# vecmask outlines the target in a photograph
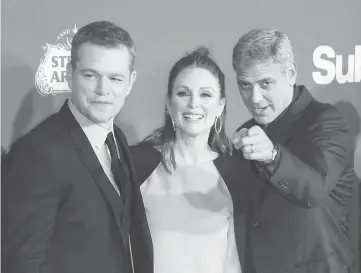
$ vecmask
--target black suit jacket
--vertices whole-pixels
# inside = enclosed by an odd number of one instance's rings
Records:
[[[223,155],[218,157],[214,162],[216,167],[224,181],[230,193],[232,199],[234,211],[234,226],[237,249],[242,269],[242,273],[250,273],[250,264],[248,260],[246,231],[248,227],[247,222],[251,220],[247,218],[251,203],[251,198],[254,190],[250,183],[255,180],[255,176],[248,169],[249,162],[237,154],[232,155]],[[161,153],[149,143],[144,143],[129,147],[131,152],[137,174],[139,186],[147,179],[156,168],[161,161]],[[210,263],[213,261],[205,261],[204,262]]]
[[[261,273],[339,273],[348,272],[348,267],[352,263],[353,255],[349,234],[349,219],[353,182],[355,178],[353,167],[353,152],[354,148],[346,125],[336,108],[329,104],[321,103],[312,98],[311,94],[302,86],[295,86],[295,93],[299,94],[283,115],[267,127],[266,132],[274,144],[280,144],[280,159],[279,164],[274,173],[268,176],[252,163],[251,167],[253,172],[258,174],[258,179],[252,182],[254,187],[258,187],[258,193],[253,200],[251,228],[249,235],[254,267],[254,272]],[[249,128],[256,124],[253,118],[241,127]]]
[[[115,134],[123,154],[123,164],[127,164],[129,173],[130,194],[129,202],[124,206],[104,172],[85,134],[65,103],[61,110],[41,123],[28,134],[17,141],[4,159],[2,175],[2,272],[7,273],[93,273],[105,272],[110,273],[125,273],[132,272],[132,258],[134,262],[135,272],[153,272],[151,240],[139,188],[134,182],[136,180],[133,165],[125,137],[119,128],[114,126]],[[130,253],[128,243],[123,241],[121,234],[130,228],[133,233],[132,237],[138,239],[131,242],[132,253]],[[124,222],[121,222],[120,214],[123,209]]]

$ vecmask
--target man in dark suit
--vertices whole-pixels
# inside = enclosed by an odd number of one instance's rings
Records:
[[[119,128],[113,124],[114,117],[119,113],[136,77],[134,66],[135,50],[133,42],[128,32],[110,22],[103,21],[91,23],[79,29],[72,41],[71,60],[67,68],[69,86],[72,92],[70,99],[66,101],[58,113],[52,115],[15,143],[5,158],[2,176],[2,273],[28,273],[32,272],[53,273],[108,273],[153,272],[151,240],[140,192],[136,180],[125,136]]]
[[[296,85],[297,72],[290,41],[284,33],[273,29],[257,29],[249,32],[242,36],[235,46],[233,52],[233,65],[236,75],[240,93],[253,118],[239,128],[234,139],[235,145],[250,162],[250,170],[257,174],[257,179],[251,182],[257,191],[253,199],[249,224],[248,245],[250,249],[248,259],[253,265],[251,272],[263,273],[348,273],[354,260],[349,231],[349,216],[354,180],[353,159],[354,145],[345,122],[336,107],[315,100],[305,86]]]

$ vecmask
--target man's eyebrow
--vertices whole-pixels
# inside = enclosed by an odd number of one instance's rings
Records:
[[[89,68],[81,68],[80,71],[83,72],[91,72],[95,74],[99,74],[96,70]]]
[[[119,73],[112,73],[114,74],[109,74],[109,76],[114,77],[119,77],[123,78],[127,77],[123,74]]]
[[[241,83],[245,83],[249,84],[251,83],[245,80],[239,79],[237,79],[237,83],[240,84]]]
[[[275,81],[275,79],[270,77],[265,77],[257,81],[258,82],[271,81]]]
[[[83,68],[79,70],[84,73],[85,72],[89,72],[99,75],[101,74],[97,71],[93,69],[89,68]],[[107,76],[114,77],[119,77],[123,78],[127,77],[123,74],[119,73],[110,73],[112,74],[108,74]]]

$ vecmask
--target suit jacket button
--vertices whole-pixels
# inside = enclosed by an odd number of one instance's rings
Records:
[[[249,224],[254,227],[257,227],[258,225],[258,221],[255,219],[254,219],[250,221]]]

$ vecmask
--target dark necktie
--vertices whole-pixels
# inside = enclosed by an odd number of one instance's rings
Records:
[[[118,156],[117,149],[112,132],[110,132],[107,136],[106,140],[105,142],[108,147],[111,157],[111,168],[114,179],[116,184],[118,188],[123,201],[124,203],[124,188],[122,184],[123,180],[125,179],[124,174],[122,170],[121,163]]]

